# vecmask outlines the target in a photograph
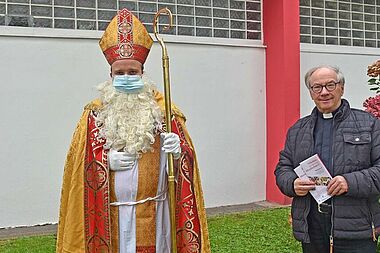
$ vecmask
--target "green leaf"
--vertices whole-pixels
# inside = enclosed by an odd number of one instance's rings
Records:
[[[368,84],[371,85],[376,83],[377,79],[376,78],[372,78],[368,80]]]
[[[372,91],[376,91],[380,89],[379,87],[373,87],[369,89]]]

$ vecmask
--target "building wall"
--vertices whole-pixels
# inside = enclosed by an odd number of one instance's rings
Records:
[[[370,96],[376,95],[375,93],[370,91],[367,84],[368,76],[366,75],[367,71],[367,66],[379,59],[380,49],[337,46],[314,45],[308,44],[301,44],[301,62],[300,66],[301,70],[301,116],[308,115],[314,107],[314,103],[310,98],[309,92],[304,83],[304,76],[309,69],[315,66],[327,64],[328,65],[338,66],[344,74],[346,83],[343,98],[346,98],[350,103],[352,107],[362,109],[364,100]]]
[[[18,226],[57,222],[64,161],[76,123],[82,112],[83,106],[97,95],[94,86],[109,77],[109,68],[98,47],[98,33],[92,33],[86,39],[68,35],[60,38],[53,38],[37,29],[24,36],[22,30],[13,28],[0,30],[0,57],[2,61],[1,74],[0,112],[2,116],[0,123],[0,177],[3,181],[0,185],[0,227]],[[188,119],[187,124],[197,150],[206,205],[208,207],[246,203],[265,199],[265,74],[264,51],[263,47],[247,46],[223,46],[216,43],[187,43],[183,42],[167,42],[171,67],[172,98],[182,109]],[[161,50],[155,42],[145,68],[148,74],[159,83],[162,79]]]

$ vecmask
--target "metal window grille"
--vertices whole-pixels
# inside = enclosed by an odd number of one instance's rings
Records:
[[[205,37],[238,38],[238,39],[261,40],[262,36],[261,20],[261,0],[19,0],[0,0],[0,26],[42,27],[51,28],[85,30],[104,30],[118,9],[127,8],[133,12],[146,26],[149,32],[153,32],[152,24],[154,15],[159,8],[168,7],[173,13],[175,27],[167,33],[178,35]],[[163,24],[168,23],[164,16],[160,21]]]
[[[300,40],[302,43],[323,44],[367,47],[380,48],[380,0],[300,0]]]

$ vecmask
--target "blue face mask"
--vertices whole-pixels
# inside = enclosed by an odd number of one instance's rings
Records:
[[[139,93],[142,89],[144,85],[144,83],[140,75],[115,75],[113,78],[113,85],[117,91],[124,93]]]

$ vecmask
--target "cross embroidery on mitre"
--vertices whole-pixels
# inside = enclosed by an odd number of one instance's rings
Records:
[[[133,32],[132,13],[126,9],[123,9],[118,12],[118,44],[119,46],[118,53],[121,58],[130,58],[132,57],[134,53],[133,44]]]

